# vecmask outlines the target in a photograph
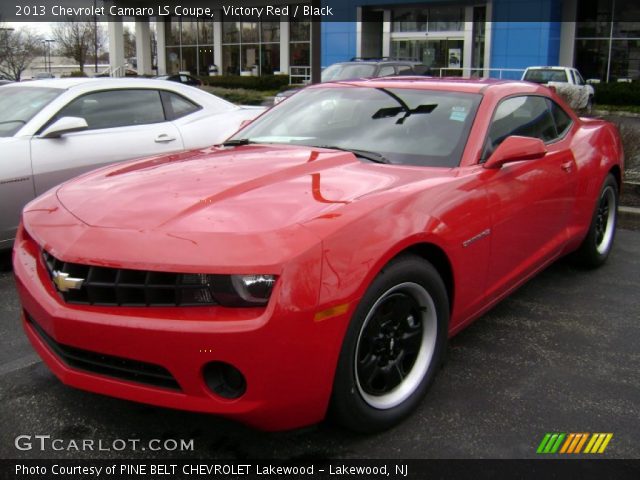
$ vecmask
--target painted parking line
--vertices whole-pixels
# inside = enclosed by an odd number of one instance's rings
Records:
[[[0,366],[0,377],[5,375],[41,362],[40,358],[37,354],[33,353],[28,355],[24,356]]]

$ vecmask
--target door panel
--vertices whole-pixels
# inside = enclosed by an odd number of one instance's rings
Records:
[[[10,246],[19,222],[21,212],[24,205],[34,198],[34,191],[29,152],[29,139],[22,137],[0,139],[0,146],[1,150],[0,157],[0,249]]]
[[[162,123],[92,130],[66,134],[59,138],[44,139],[35,137],[31,140],[32,163],[36,194],[39,195],[61,182],[85,172],[108,164],[139,157],[166,153],[183,150],[183,143],[178,129],[170,121]]]

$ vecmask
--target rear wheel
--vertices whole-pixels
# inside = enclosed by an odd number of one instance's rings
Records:
[[[388,264],[372,283],[357,308],[345,338],[334,383],[331,408],[332,414],[342,425],[357,431],[372,432],[386,429],[398,423],[418,405],[434,378],[446,346],[448,318],[449,313],[447,293],[442,280],[432,265],[417,256],[405,255]]]
[[[590,227],[586,237],[576,253],[575,258],[580,265],[591,268],[597,267],[603,264],[612,250],[615,234],[617,219],[618,195],[618,185],[613,175],[609,174],[605,180],[598,198]]]

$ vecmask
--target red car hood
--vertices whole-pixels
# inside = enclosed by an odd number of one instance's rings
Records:
[[[57,192],[57,197],[66,209],[83,222],[91,226],[125,229],[183,232],[194,231],[217,233],[232,232],[236,234],[279,230],[298,223],[303,223],[341,208],[357,199],[415,181],[451,175],[446,169],[421,169],[418,177],[415,168],[364,163],[348,152],[296,146],[251,145],[231,148],[218,147],[147,159],[109,167],[86,175],[65,184]]]

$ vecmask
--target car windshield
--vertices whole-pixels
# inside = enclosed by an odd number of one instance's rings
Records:
[[[7,87],[0,90],[0,137],[11,137],[45,106],[62,93],[64,90],[56,88],[34,87],[17,87],[15,88]]]
[[[541,84],[545,84],[549,82],[567,82],[567,76],[565,70],[555,69],[529,69],[525,74],[523,80],[535,83]]]
[[[338,81],[357,78],[373,77],[376,68],[374,64],[355,64],[334,64],[325,69],[321,74],[321,81],[323,82]]]
[[[477,94],[412,89],[342,86],[337,87],[305,89],[274,108],[232,137],[231,144],[244,142],[288,144],[333,148],[353,151],[357,156],[387,163],[427,166],[453,167],[458,166],[481,96]]]

